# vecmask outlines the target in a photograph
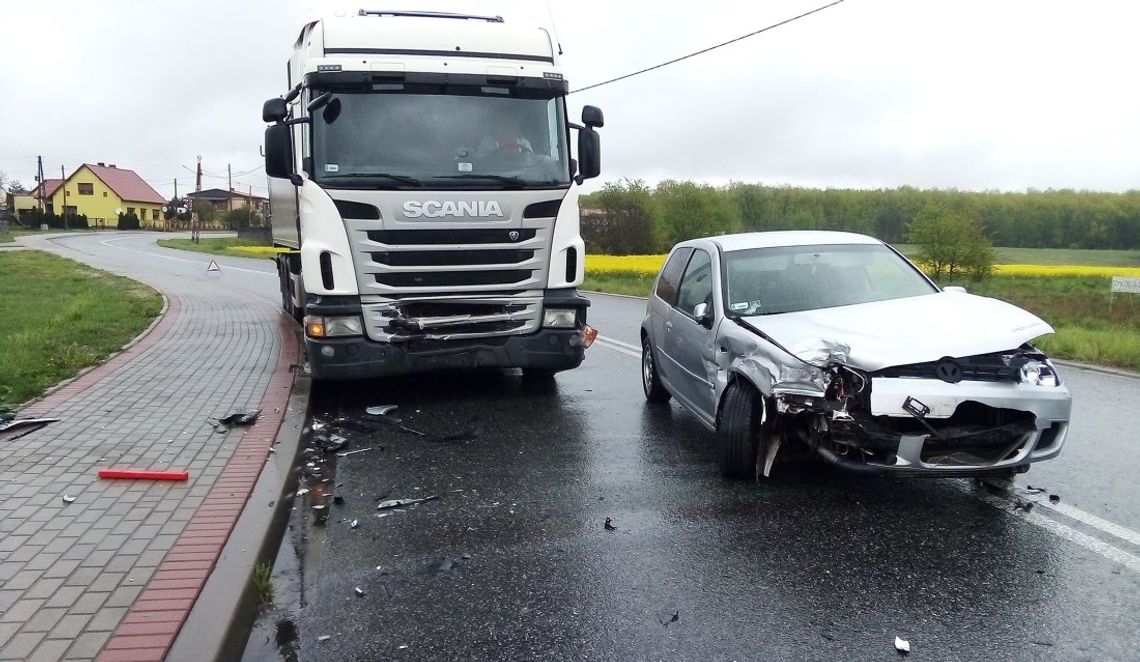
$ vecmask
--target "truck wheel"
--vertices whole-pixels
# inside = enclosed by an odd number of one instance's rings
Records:
[[[719,421],[717,427],[717,434],[719,450],[719,466],[723,477],[733,479],[755,479],[757,456],[763,430],[763,418],[764,400],[756,390],[749,385],[733,382],[726,389]]]
[[[647,336],[642,337],[642,377],[643,389],[646,399],[652,403],[663,403],[670,401],[671,395],[662,384],[658,373],[651,346]]]

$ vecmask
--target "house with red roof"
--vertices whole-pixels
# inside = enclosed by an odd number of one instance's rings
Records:
[[[75,170],[61,186],[60,180],[47,180],[42,184],[45,207],[58,214],[64,212],[74,215],[87,215],[89,226],[111,228],[117,227],[119,214],[135,213],[144,227],[162,227],[166,200],[137,174],[131,170],[100,162],[95,164],[84,164]]]

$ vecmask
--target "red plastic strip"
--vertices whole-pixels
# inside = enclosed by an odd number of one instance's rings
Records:
[[[136,470],[100,469],[97,476],[102,479],[144,479],[155,480],[184,481],[188,480],[189,473],[186,471],[160,471]]]

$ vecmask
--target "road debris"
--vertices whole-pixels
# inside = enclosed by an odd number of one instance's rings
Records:
[[[605,520],[604,526],[605,530],[609,531],[613,531],[618,528],[612,524],[611,518],[607,517]]]
[[[16,418],[14,414],[9,413],[4,415],[3,420],[0,420],[0,431],[4,431],[21,427],[35,425],[46,425],[46,424],[60,421],[62,419],[56,418]]]
[[[896,636],[895,643],[895,647],[899,654],[906,656],[910,651],[910,646],[909,641]]]
[[[136,479],[153,480],[176,481],[187,481],[189,476],[189,471],[158,471],[127,469],[123,470],[117,469],[100,469],[97,476],[101,479]]]
[[[1031,485],[1026,485],[1026,491],[1031,493],[1040,494],[1046,493],[1048,489],[1039,487],[1035,487]]]
[[[363,597],[366,593],[359,587],[355,587],[354,589],[354,593],[359,597]]]
[[[69,504],[72,503],[76,501],[76,497],[65,494],[62,496],[62,500],[65,504]]]
[[[1029,501],[1025,501],[1019,498],[1013,502],[1013,506],[1014,510],[1021,510],[1027,512],[1031,511],[1033,507],[1033,502]]]
[[[214,429],[216,433],[223,434],[233,427],[243,427],[251,425],[255,423],[261,411],[259,410],[248,412],[234,412],[224,417],[207,419],[207,421]]]
[[[436,500],[440,498],[436,495],[415,499],[395,499],[383,501],[377,505],[377,510],[385,510],[398,508]]]
[[[659,619],[659,621],[664,627],[668,627],[672,623],[679,622],[679,610],[674,613],[670,619],[666,620]]]
[[[296,496],[303,496],[309,493],[311,491],[307,488],[303,488],[299,490],[298,490],[296,494]]]
[[[359,523],[357,519],[355,519],[350,522],[350,529],[354,529],[358,528]]]
[[[1061,501],[1061,497],[1059,495],[1055,494],[1050,494],[1049,497],[1049,501],[1052,503],[1058,503]]]
[[[345,457],[356,454],[361,453],[367,452],[376,449],[374,448],[367,448],[363,449],[359,449],[351,451],[341,452],[336,453],[336,457]]]
[[[384,416],[397,409],[398,405],[380,405],[378,406],[373,406],[367,407],[365,411],[370,415],[377,416]]]
[[[327,641],[331,639],[331,635],[322,635],[317,638],[318,642],[322,642]]]

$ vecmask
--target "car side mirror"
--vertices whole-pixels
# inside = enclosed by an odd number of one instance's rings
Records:
[[[943,288],[943,292],[951,292],[963,294],[967,293],[966,288],[961,286],[947,286]]]
[[[287,104],[285,100],[279,97],[270,99],[264,102],[263,107],[263,121],[267,123],[284,121],[288,114]]]
[[[287,124],[277,124],[267,128],[265,132],[265,165],[266,173],[269,177],[284,178],[291,178],[294,173],[293,168],[292,127]]]
[[[694,306],[692,313],[694,318],[698,323],[707,328],[711,328],[712,318],[712,312],[708,304],[702,302]]]

